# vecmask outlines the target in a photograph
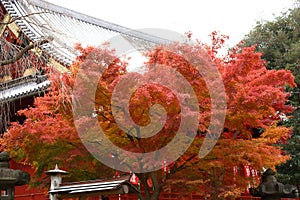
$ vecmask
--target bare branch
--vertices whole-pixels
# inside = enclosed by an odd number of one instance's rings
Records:
[[[17,61],[28,51],[32,49],[47,43],[53,40],[52,36],[42,40],[28,45],[26,46],[11,59],[5,60],[0,61],[0,66],[2,66],[6,65],[11,64]]]

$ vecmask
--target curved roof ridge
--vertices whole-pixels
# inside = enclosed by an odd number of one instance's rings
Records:
[[[99,26],[113,31],[118,32],[123,34],[141,39],[154,43],[158,44],[161,43],[166,43],[170,42],[169,40],[143,32],[139,31],[129,28],[110,22],[101,19],[85,14],[79,12],[48,2],[44,0],[18,0],[21,1],[26,1],[30,4],[34,6],[40,7],[40,8],[54,12],[70,17],[80,20],[84,22]]]

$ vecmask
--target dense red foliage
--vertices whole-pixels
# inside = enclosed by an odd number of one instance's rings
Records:
[[[13,124],[3,139],[7,149],[16,160],[31,164],[36,170],[36,175],[40,176],[44,171],[53,167],[56,162],[70,173],[70,179],[80,179],[99,178],[99,176],[112,176],[111,170],[96,160],[84,147],[75,129],[72,114],[72,89],[77,74],[80,69],[86,71],[86,78],[91,79],[96,76],[95,69],[104,71],[98,83],[94,102],[98,124],[113,143],[131,152],[145,152],[157,150],[166,145],[173,139],[182,118],[179,98],[170,88],[157,84],[159,77],[156,70],[160,70],[160,66],[166,66],[180,73],[193,88],[198,102],[198,108],[189,110],[191,120],[198,116],[198,125],[195,139],[183,156],[179,158],[168,166],[162,166],[162,170],[153,172],[137,174],[142,184],[146,187],[148,178],[152,179],[153,188],[144,187],[145,193],[150,198],[149,190],[153,189],[153,199],[157,198],[161,190],[169,190],[181,192],[180,188],[184,188],[184,192],[196,192],[202,195],[209,194],[219,196],[236,196],[242,192],[248,184],[255,184],[251,178],[244,177],[242,172],[233,175],[234,166],[240,168],[245,165],[257,169],[272,167],[288,159],[288,155],[283,155],[280,148],[274,144],[286,141],[290,134],[290,130],[285,127],[278,126],[277,122],[282,114],[288,115],[292,107],[286,104],[289,93],[285,92],[286,87],[291,87],[295,86],[292,74],[288,71],[283,70],[277,71],[266,69],[265,63],[261,58],[261,54],[254,51],[254,47],[246,48],[237,48],[224,57],[217,57],[217,53],[227,37],[221,36],[214,31],[212,47],[199,43],[193,45],[183,44],[173,44],[167,47],[161,46],[145,54],[150,58],[146,65],[148,69],[143,74],[133,73],[129,78],[138,80],[142,76],[148,80],[158,80],[151,83],[144,84],[133,92],[130,85],[122,87],[133,93],[130,100],[130,114],[134,122],[141,126],[151,123],[148,112],[150,107],[156,104],[162,105],[166,113],[166,122],[158,134],[149,138],[138,139],[138,130],[129,134],[118,127],[113,115],[111,100],[114,88],[126,73],[126,63],[115,57],[112,51],[90,47],[84,49],[78,46],[82,54],[73,65],[70,74],[51,74],[52,88],[44,97],[36,98],[35,106],[19,112],[28,118],[24,124]],[[189,61],[200,59],[206,60],[208,55],[218,68],[225,87],[227,104],[226,117],[223,133],[215,147],[208,156],[200,159],[198,153],[211,121],[211,98],[205,81],[201,75]],[[95,126],[89,118],[83,118],[76,122],[84,126],[80,131],[84,132],[86,127],[91,127]],[[163,78],[172,84],[177,76],[168,74]],[[83,87],[79,89],[84,94],[90,94],[89,87]],[[180,92],[176,94],[188,98],[184,92],[186,88],[179,88]],[[175,52],[183,52],[190,57],[186,58]],[[172,187],[182,184],[186,187]],[[129,154],[124,159],[131,159]]]

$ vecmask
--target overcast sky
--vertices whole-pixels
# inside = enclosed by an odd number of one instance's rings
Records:
[[[230,37],[229,45],[235,44],[241,40],[255,25],[257,20],[270,20],[277,16],[282,12],[293,7],[294,0],[209,0],[205,1],[197,0],[136,0],[72,0],[46,0],[52,3],[114,23],[134,29],[151,28],[161,28],[175,31],[182,34],[188,31],[192,31],[194,37],[206,42],[208,41],[208,36],[213,30],[217,30]]]

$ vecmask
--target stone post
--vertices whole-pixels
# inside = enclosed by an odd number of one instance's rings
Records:
[[[62,182],[62,176],[63,174],[67,174],[68,172],[65,171],[58,168],[57,164],[55,167],[55,169],[47,171],[45,173],[50,176],[51,183],[50,187],[49,196],[50,200],[58,200],[58,197],[56,195],[52,195],[51,192],[53,190],[54,190],[60,186]]]
[[[271,169],[267,169],[262,175],[262,183],[256,188],[250,188],[249,190],[251,195],[257,197],[261,197],[261,200],[279,200],[282,198],[294,198],[298,196],[298,192],[296,187],[292,185],[288,184],[285,185],[277,181],[276,176],[275,178],[276,172]]]
[[[19,170],[10,169],[10,163],[9,165],[10,158],[9,154],[6,152],[1,152],[0,155],[0,199],[3,200],[14,200],[14,187],[17,186],[23,185],[29,182],[30,180],[30,176],[27,172],[23,172]]]

